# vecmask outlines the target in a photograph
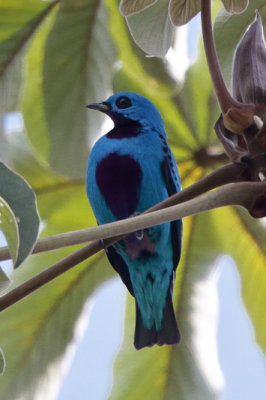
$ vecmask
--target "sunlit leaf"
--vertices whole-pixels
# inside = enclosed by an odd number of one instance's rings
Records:
[[[241,278],[241,288],[243,299],[252,321],[255,333],[256,339],[261,348],[266,352],[266,323],[265,318],[262,318],[262,311],[266,306],[266,273],[265,269],[266,261],[266,234],[265,223],[259,220],[255,220],[247,214],[247,212],[240,209],[221,209],[214,212],[216,231],[220,233],[220,241],[225,253],[231,254],[237,265]],[[223,221],[222,225],[219,221]]]
[[[140,12],[127,17],[127,21],[130,32],[135,41],[141,49],[149,55],[160,57],[164,57],[171,45],[173,40],[174,28],[168,15],[168,0],[161,0]]]
[[[116,46],[118,57],[121,62],[119,66],[118,71],[115,75],[114,80],[114,91],[123,90],[127,90],[129,87],[129,77],[133,83],[130,90],[145,94],[144,91],[148,97],[155,96],[166,98],[174,93],[176,93],[179,88],[174,79],[169,74],[167,63],[161,59],[150,58],[146,57],[142,50],[139,49],[132,39],[125,21],[117,11],[116,1],[112,0],[106,0],[106,4],[108,9],[109,19],[109,30]],[[127,75],[124,80],[122,75]]]
[[[97,0],[89,1],[84,0],[77,2],[68,1],[60,3],[54,15],[51,14],[36,36],[28,53],[27,66],[28,71],[24,96],[24,115],[28,134],[35,148],[42,157],[54,170],[74,178],[84,178],[86,169],[89,144],[88,131],[91,133],[91,141],[98,132],[102,118],[98,113],[94,113],[88,121],[88,112],[85,106],[89,103],[107,96],[111,89],[111,79],[114,60],[114,52],[112,43],[106,29],[107,21],[105,10]],[[38,98],[36,114],[32,112],[36,104]]]
[[[120,5],[120,10],[123,15],[126,16],[136,12],[138,12],[148,7],[152,4],[159,0],[121,0]]]
[[[15,267],[20,265],[30,253],[37,239],[39,224],[39,218],[36,206],[35,194],[24,179],[9,169],[2,163],[0,163],[0,193],[12,210],[18,223],[19,237],[19,242],[18,255],[16,261]]]

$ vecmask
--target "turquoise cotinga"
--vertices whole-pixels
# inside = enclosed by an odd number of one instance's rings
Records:
[[[182,189],[176,164],[172,153],[168,145],[163,121],[159,112],[149,100],[137,94],[129,92],[121,92],[112,96],[102,103],[94,103],[87,106],[92,109],[98,110],[108,115],[114,121],[114,128],[98,140],[90,153],[87,176],[87,194],[98,223],[102,224],[130,217],[140,213]],[[172,292],[176,268],[180,258],[182,234],[182,221],[178,220],[130,234],[118,243],[106,249],[107,256],[114,269],[118,272],[129,291],[136,299],[136,324],[134,344],[137,349],[147,346],[179,343],[180,336],[175,317],[172,301]]]

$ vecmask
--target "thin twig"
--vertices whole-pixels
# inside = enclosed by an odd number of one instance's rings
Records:
[[[219,168],[182,191],[170,197],[164,201],[159,203],[145,212],[149,212],[165,208],[191,199],[219,186],[229,183],[238,181],[245,168],[245,166],[241,164],[229,164]],[[45,238],[39,239],[34,248],[32,254],[53,250],[73,245],[85,243],[91,240],[92,228],[64,233]],[[8,247],[0,248],[0,261],[2,261],[10,258]]]
[[[256,183],[252,182],[239,183],[226,185],[217,190],[188,201],[184,203],[133,218],[127,221],[123,220],[112,224],[105,225],[106,231],[106,237],[119,229],[119,231],[127,232],[131,223],[130,229],[135,230],[142,229],[147,226],[147,221],[149,221],[149,226],[152,226],[182,218],[186,216],[193,215],[216,208],[231,205],[239,205],[251,210],[254,204],[254,200],[260,196],[265,196],[266,190],[266,182]],[[14,289],[0,298],[0,312],[52,280],[63,273],[89,257],[99,251],[101,247],[98,240],[97,240],[72,254]],[[121,239],[123,235],[105,240],[105,246],[108,247],[116,241]]]

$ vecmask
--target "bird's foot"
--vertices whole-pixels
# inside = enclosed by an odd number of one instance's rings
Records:
[[[102,239],[100,239],[99,242],[99,246],[100,248],[105,250],[106,253],[108,253],[108,247],[106,245],[106,240]]]
[[[135,236],[139,241],[143,239],[144,235],[144,230],[137,230],[139,231],[135,231],[134,234]],[[136,211],[131,215],[130,216],[130,217],[134,217],[139,215],[141,213]]]

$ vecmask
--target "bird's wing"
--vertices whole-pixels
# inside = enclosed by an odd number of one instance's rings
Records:
[[[165,157],[162,163],[162,172],[163,176],[169,196],[170,196],[176,193],[180,190],[180,180],[174,158],[170,149],[169,148],[169,153]],[[171,237],[173,249],[173,270],[176,269],[180,259],[181,251],[182,229],[182,220],[179,220],[171,222]]]
[[[113,246],[111,246],[107,248],[107,252],[106,253],[109,260],[112,266],[117,272],[120,276],[123,282],[127,287],[132,296],[134,296],[134,293],[129,273],[127,265],[123,259]]]

